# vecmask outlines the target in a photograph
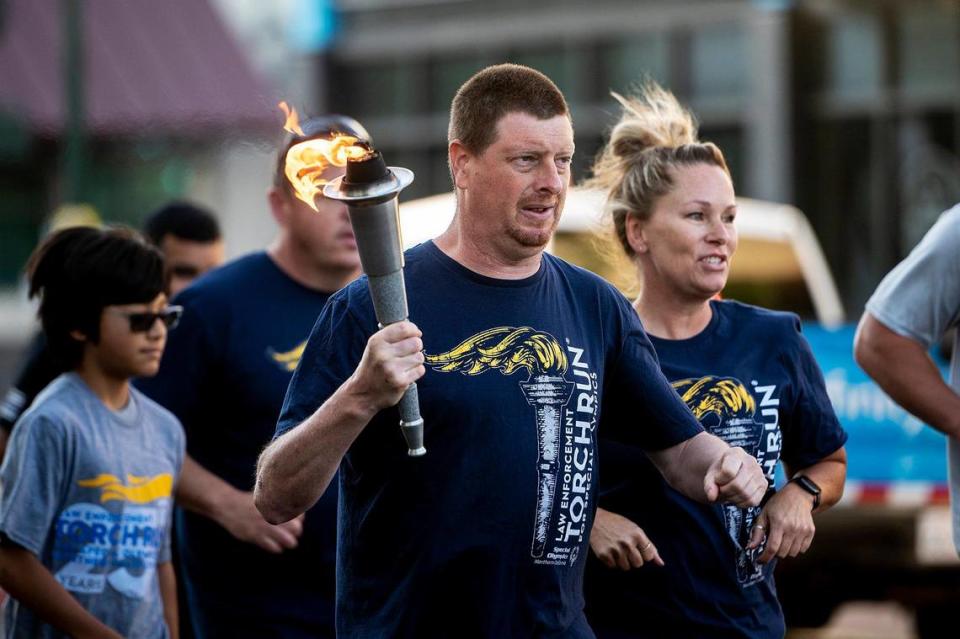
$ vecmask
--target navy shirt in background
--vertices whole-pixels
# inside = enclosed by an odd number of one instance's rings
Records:
[[[187,451],[199,463],[240,490],[253,490],[257,457],[272,437],[286,389],[313,325],[329,295],[302,286],[283,273],[264,252],[247,255],[207,274],[179,294],[175,302],[185,307],[180,325],[171,332],[158,376],[137,382],[144,392],[170,410],[181,420],[187,433]],[[333,636],[333,617],[336,529],[336,491],[331,489],[307,514],[298,548],[275,555],[238,540],[212,520],[189,512],[179,512],[177,527],[179,550],[193,607],[210,613],[211,618],[234,620],[235,629],[213,631],[213,637],[228,631],[233,636],[290,636],[291,628],[299,628],[305,636]]]
[[[588,617],[599,637],[690,638],[782,638],[786,630],[773,579],[774,561],[764,566],[756,562],[763,549],[744,551],[759,508],[741,509],[731,505],[706,505],[689,500],[668,486],[640,449],[609,441],[601,441],[600,448],[604,463],[600,484],[599,506],[630,519],[644,529],[666,564],[662,568],[651,564],[626,572],[608,568],[592,557],[586,574]],[[713,301],[711,323],[699,334],[685,341],[651,338],[665,374],[708,431],[756,456],[772,484],[776,464],[782,459],[793,472],[814,464],[840,448],[847,441],[826,394],[824,381],[795,316],[728,301]]]
[[[337,627],[339,637],[492,637],[593,637],[583,615],[582,575],[594,507],[597,461],[595,447],[598,424],[620,439],[648,449],[663,449],[701,432],[701,428],[660,373],[655,355],[630,305],[615,289],[595,276],[546,254],[536,275],[520,280],[495,280],[469,271],[429,242],[407,251],[405,272],[411,320],[422,330],[428,371],[418,383],[427,455],[408,458],[396,407],[377,414],[351,446],[340,467]],[[281,435],[303,421],[352,374],[377,323],[364,277],[333,296],[316,324],[286,398],[276,434]],[[629,407],[631,420],[616,412]]]

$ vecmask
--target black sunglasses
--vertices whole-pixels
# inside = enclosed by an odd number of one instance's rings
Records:
[[[127,312],[117,311],[121,314],[127,317],[131,332],[146,332],[150,331],[154,324],[159,318],[168,329],[174,329],[181,318],[183,311],[183,306],[169,306],[158,312]]]

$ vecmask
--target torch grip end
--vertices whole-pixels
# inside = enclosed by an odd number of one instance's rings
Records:
[[[415,457],[423,456],[426,452],[423,442],[423,419],[419,417],[411,421],[407,421],[401,420],[400,424],[403,435],[408,447],[408,456]]]

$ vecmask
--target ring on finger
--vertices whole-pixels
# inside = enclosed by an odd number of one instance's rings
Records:
[[[648,543],[641,548],[640,547],[640,552],[643,553],[644,552],[652,546],[652,541],[648,541]]]

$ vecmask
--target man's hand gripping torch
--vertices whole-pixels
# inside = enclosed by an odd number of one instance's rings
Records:
[[[366,274],[378,322],[384,326],[407,319],[408,311],[403,272],[403,254],[400,234],[397,199],[399,192],[413,181],[413,172],[404,168],[386,166],[381,154],[375,151],[364,157],[347,161],[345,175],[332,181],[324,187],[323,193],[326,198],[345,202],[356,239],[363,270]],[[423,420],[420,415],[416,383],[409,386],[399,402],[400,423],[410,456],[423,456],[426,451],[423,445]]]

